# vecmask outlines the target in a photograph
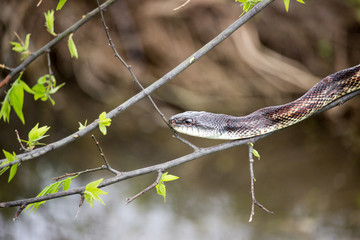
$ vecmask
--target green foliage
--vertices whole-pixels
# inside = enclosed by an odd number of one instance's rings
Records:
[[[103,135],[106,135],[107,133],[107,129],[106,127],[111,125],[111,120],[110,118],[106,118],[106,112],[102,112],[99,116],[99,120],[98,122],[100,131],[101,131]]]
[[[77,49],[72,37],[73,35],[73,34],[72,32],[69,36],[68,41],[68,48],[70,52],[71,58],[72,58],[76,57],[74,58],[78,59],[78,54]]]
[[[45,133],[51,128],[47,126],[45,126],[38,128],[39,123],[37,123],[30,131],[28,134],[28,140],[20,140],[28,145],[27,150],[32,150],[37,145],[46,145],[42,143],[39,143],[40,140],[50,135],[45,135]]]
[[[66,191],[68,190],[70,186],[71,180],[77,177],[78,175],[71,177],[65,179],[61,181],[56,182],[44,188],[36,197],[39,197],[58,192],[61,187],[62,186],[63,186],[63,190]],[[29,208],[30,210],[29,214],[30,213],[34,210],[34,212],[36,212],[38,208],[46,202],[46,201],[47,200],[39,202],[30,204],[26,207],[24,211],[27,211]]]
[[[21,80],[22,74],[22,72],[7,93],[3,102],[2,101],[2,106],[0,112],[0,119],[2,118],[5,122],[9,122],[10,116],[11,106],[12,106],[15,112],[24,125],[25,121],[22,110],[23,106],[24,96],[24,90],[30,93],[34,92],[29,88],[27,84]]]
[[[1,163],[0,166],[3,165],[7,164],[17,159],[16,153],[14,151],[13,154],[12,154],[4,150],[3,151],[3,152],[7,160]],[[14,164],[13,166],[12,164],[10,171],[8,181],[9,183],[12,180],[15,175],[17,171],[18,164]],[[9,169],[11,167],[6,167],[0,170],[0,175],[1,175]]]
[[[81,130],[84,129],[87,125],[87,118],[84,124],[84,126],[80,121],[79,124],[79,128],[77,129]]]
[[[54,31],[54,10],[49,10],[46,14],[46,12],[44,13],[45,19],[45,25],[47,29],[47,30],[51,35],[55,36],[57,35]]]
[[[254,6],[258,3],[262,1],[263,0],[235,0],[235,2],[239,2],[242,3],[243,13],[241,14],[243,14],[249,11]]]
[[[254,148],[252,150],[252,154],[257,158],[259,159],[257,160],[260,160],[260,156],[259,152],[255,149]],[[250,145],[253,147],[254,145],[254,144],[250,142]]]
[[[156,186],[157,193],[164,198],[164,202],[166,203],[166,188],[164,182],[173,181],[178,179],[180,177],[178,177],[174,175],[168,175],[168,172],[164,173],[163,173],[158,184]]]
[[[89,203],[91,208],[93,207],[93,204],[94,200],[99,200],[97,201],[101,202],[104,206],[105,204],[101,198],[100,199],[99,195],[104,195],[109,193],[107,192],[106,192],[96,187],[103,181],[103,178],[102,178],[95,181],[88,183],[86,186],[84,193],[85,200]]]
[[[56,8],[57,11],[62,9],[63,5],[65,4],[67,0],[59,0],[58,4]]]
[[[242,6],[243,10],[243,14],[247,12],[251,9],[258,3],[262,1],[263,0],[235,0],[235,2],[240,2]],[[288,12],[289,8],[290,0],[283,0],[286,11]],[[304,4],[306,3],[302,0],[295,0],[300,3]]]
[[[54,76],[52,75],[46,74],[41,77],[37,80],[37,84],[32,87],[32,89],[34,96],[34,100],[38,100],[39,99],[43,101],[47,101],[49,99],[53,106],[54,104],[55,106],[55,102],[51,97],[51,95],[56,93],[61,87],[65,85],[65,83],[59,84],[61,85],[56,86],[56,81]]]
[[[9,43],[13,46],[12,50],[16,52],[20,53],[24,56],[20,59],[22,60],[26,58],[27,56],[31,54],[31,53],[29,49],[29,42],[31,33],[30,35],[30,33],[26,35],[25,42],[18,40],[21,42],[11,42]]]

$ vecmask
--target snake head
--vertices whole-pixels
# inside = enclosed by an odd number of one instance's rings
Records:
[[[206,138],[219,139],[220,132],[219,125],[219,119],[221,119],[222,114],[217,114],[206,112],[188,111],[172,116],[169,120],[169,124],[178,132],[193,136]]]

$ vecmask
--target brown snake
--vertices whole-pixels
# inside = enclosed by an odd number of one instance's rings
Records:
[[[360,89],[360,64],[351,68],[345,69],[327,76],[315,85],[307,92],[299,98],[289,103],[283,105],[266,107],[258,110],[246,116],[237,117],[229,115],[204,112],[189,111],[172,116],[169,121],[170,125],[177,131],[189,135],[206,138],[217,139],[228,139],[226,140],[249,138],[273,132],[287,127],[297,123],[315,114],[333,102],[342,97]]]

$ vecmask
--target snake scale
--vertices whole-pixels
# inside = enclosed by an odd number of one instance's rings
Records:
[[[217,139],[224,139],[228,140],[237,139],[249,138],[273,132],[295,124],[311,116],[336,100],[344,96],[360,89],[360,65],[358,65],[332,74],[324,78],[298,99],[286,104],[275,106],[265,107],[245,116],[237,117],[229,115],[206,112],[189,111],[174,115],[169,120],[170,125],[177,131],[189,135],[206,138]]]

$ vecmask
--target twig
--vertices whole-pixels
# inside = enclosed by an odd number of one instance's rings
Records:
[[[132,202],[134,200],[150,190],[156,186],[160,181],[161,177],[163,173],[163,171],[162,170],[158,170],[158,174],[157,178],[154,183],[153,183],[149,186],[137,194],[130,198],[127,198],[126,200],[126,204],[128,204]]]
[[[88,169],[85,170],[72,173],[67,173],[61,176],[56,177],[52,178],[53,180],[57,181],[63,178],[69,177],[71,176],[82,175],[82,174],[94,172],[102,170],[106,170],[108,168],[104,165],[101,166],[96,168]]]
[[[107,38],[108,38],[109,44],[114,53],[114,56],[120,60],[123,65],[127,68],[131,75],[134,81],[146,95],[146,96],[157,112],[168,127],[173,131],[173,135],[179,140],[186,144],[192,148],[196,151],[200,149],[199,148],[193,144],[179,136],[173,127],[169,124],[168,120],[155,103],[151,96],[148,94],[136,76],[132,69],[131,65],[127,64],[125,60],[121,57],[116,49],[114,44],[110,35],[109,29],[106,24],[102,9],[101,8],[99,4],[99,0],[97,0],[98,7],[100,12],[101,20],[103,24]]]
[[[84,202],[85,198],[84,194],[81,194],[79,203],[77,212],[74,218],[76,219],[80,212],[80,210]]]
[[[179,6],[173,9],[173,11],[176,11],[186,6],[191,0],[187,0],[186,2]]]
[[[13,219],[13,221],[16,221],[19,216],[24,209],[25,209],[26,205],[24,204],[20,206],[18,211],[16,213]]]
[[[28,149],[23,146],[22,142],[17,129],[15,129],[15,131],[17,138],[18,141],[22,150],[25,151],[30,151]]]
[[[13,68],[8,67],[4,64],[0,64],[0,68],[3,69],[4,69],[10,72],[13,71]]]
[[[255,205],[259,206],[260,208],[268,213],[272,214],[275,212],[270,211],[267,209],[261,204],[256,200],[255,195],[254,187],[254,183],[256,180],[254,174],[253,165],[254,161],[253,156],[253,142],[249,142],[248,144],[249,150],[249,161],[250,173],[251,187],[251,191],[252,203],[251,212],[249,220],[249,222],[252,222],[253,217],[255,214],[255,208],[254,210]]]
[[[116,170],[111,167],[101,147],[99,143],[94,135],[91,135],[91,137],[92,137],[94,141],[97,146],[101,156],[103,159],[105,163],[106,167],[106,169],[115,174],[117,175],[122,173],[121,172]]]

